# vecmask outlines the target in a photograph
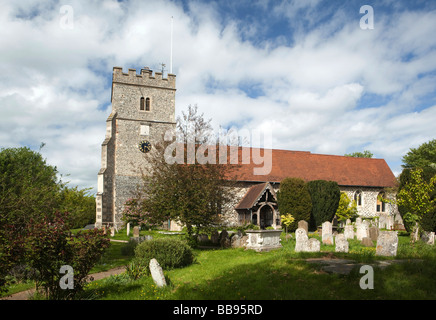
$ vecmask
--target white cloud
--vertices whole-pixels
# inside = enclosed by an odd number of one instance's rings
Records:
[[[247,27],[242,22],[220,16],[218,3],[212,5],[190,0],[184,10],[181,4],[168,1],[98,1],[89,3],[70,1],[74,12],[74,29],[64,30],[59,25],[61,3],[54,1],[42,3],[35,1],[5,2],[0,13],[0,106],[2,113],[0,120],[0,147],[47,144],[42,153],[77,185],[95,187],[106,120],[111,110],[104,109],[110,102],[110,81],[112,66],[138,69],[146,65],[156,69],[161,61],[169,67],[170,33],[170,17],[174,16],[173,72],[177,74],[176,108],[178,113],[190,104],[197,104],[207,118],[212,118],[215,126],[236,126],[249,129],[260,128],[273,130],[274,147],[278,148],[337,154],[367,149],[395,164],[409,148],[431,139],[436,116],[434,104],[436,59],[435,50],[436,11],[394,11],[392,16],[376,11],[375,30],[360,30],[358,10],[354,18],[341,9],[330,8],[318,1],[285,1],[278,5],[272,2],[256,2],[255,7],[264,9],[264,16]],[[290,34],[251,42],[258,31],[263,38],[268,34],[264,24],[269,16],[276,19],[288,19]],[[358,105],[366,93],[386,99],[382,105],[367,107]]]

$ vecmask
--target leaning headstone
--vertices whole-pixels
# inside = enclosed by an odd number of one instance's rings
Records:
[[[369,233],[369,238],[373,241],[377,241],[378,236],[379,234],[379,230],[378,228],[373,226],[374,227],[370,227],[368,231]]]
[[[344,227],[344,233],[345,239],[354,239],[354,226],[350,224],[349,224]]]
[[[348,253],[349,249],[349,244],[344,234],[337,234],[335,238],[335,252],[344,252]]]
[[[368,237],[364,237],[363,239],[362,237],[361,244],[362,245],[366,247],[371,247],[373,246],[373,242],[372,242],[371,238]]]
[[[397,232],[393,231],[380,231],[380,232],[379,236],[377,240],[376,255],[381,256],[396,256],[398,247],[398,239]]]
[[[136,225],[133,229],[133,237],[139,237],[139,227],[137,226]]]
[[[305,229],[306,233],[308,233],[308,222],[307,222],[304,220],[300,220],[298,223],[298,228],[302,228]]]
[[[322,240],[323,244],[332,245],[333,245],[332,225],[331,223],[332,222],[327,221],[322,224]]]
[[[154,258],[150,260],[150,262],[149,267],[151,275],[153,279],[153,280],[158,287],[161,287],[166,286],[166,281],[164,276],[163,271],[157,260]]]
[[[297,228],[297,229],[295,232],[296,241],[295,252],[303,252],[307,250],[308,241],[308,237],[306,232],[305,229],[301,228]]]

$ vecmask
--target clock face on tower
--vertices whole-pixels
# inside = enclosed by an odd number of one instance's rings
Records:
[[[141,152],[146,153],[150,151],[151,149],[151,143],[149,141],[145,140],[139,142],[138,147]]]

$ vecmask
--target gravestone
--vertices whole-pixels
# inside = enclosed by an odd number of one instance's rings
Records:
[[[379,233],[379,229],[376,227],[370,227],[369,230],[369,238],[373,241],[377,241],[377,240]]]
[[[361,244],[362,245],[366,247],[371,247],[373,246],[373,242],[372,242],[371,238],[368,237],[364,237],[363,239],[362,237]]]
[[[209,240],[208,235],[204,234],[199,234],[198,237],[198,241],[201,242],[208,242]]]
[[[158,287],[161,287],[166,286],[166,281],[164,276],[163,271],[157,260],[154,258],[150,260],[150,262],[149,267],[151,275],[153,279],[153,280]]]
[[[335,238],[335,252],[344,252],[348,253],[349,249],[349,245],[347,239],[346,239],[344,234],[337,234]]]
[[[302,228],[298,228],[295,233],[296,239],[295,253],[296,252],[319,252],[320,250],[320,242],[316,239],[313,238],[309,239],[308,238],[306,231]]]
[[[379,236],[377,240],[376,255],[379,256],[396,256],[398,247],[398,239],[397,232],[393,231],[380,231]]]
[[[111,229],[111,237],[114,237],[115,235],[115,228],[113,227],[111,227],[110,231]]]
[[[350,224],[349,224],[344,227],[344,233],[345,239],[354,239],[354,226]]]
[[[297,228],[297,229],[295,232],[296,241],[295,252],[302,252],[306,251],[307,247],[308,239],[307,233],[306,233],[305,229],[301,228]]]
[[[435,237],[435,232],[426,232],[424,231],[421,237],[421,240],[427,244],[434,245]]]
[[[364,222],[363,222],[358,225],[357,224],[356,231],[356,236],[357,240],[361,240],[365,237],[369,237],[368,224]]]
[[[130,234],[130,223],[127,223],[127,233],[126,231],[128,237]]]
[[[133,229],[133,237],[139,237],[139,227],[137,226],[136,225]]]
[[[308,222],[307,222],[304,220],[300,220],[298,223],[298,228],[303,228],[306,232],[307,234],[308,232]]]
[[[332,226],[331,222],[327,221],[322,224],[322,240],[323,244],[332,245],[333,245],[334,240],[333,239],[332,230]]]

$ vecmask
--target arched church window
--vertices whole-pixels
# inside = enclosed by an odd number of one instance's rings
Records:
[[[145,111],[145,101],[144,97],[141,97],[140,100],[140,111]]]
[[[145,111],[150,111],[150,98],[147,97],[145,100]]]
[[[377,204],[376,209],[377,213],[381,213],[385,212],[385,208],[386,209],[384,198],[385,200],[385,194],[384,192],[380,192],[377,196]]]
[[[354,195],[354,201],[355,201],[357,206],[362,206],[362,192],[361,190],[357,190]]]

